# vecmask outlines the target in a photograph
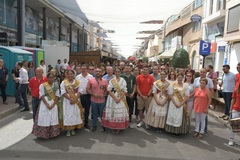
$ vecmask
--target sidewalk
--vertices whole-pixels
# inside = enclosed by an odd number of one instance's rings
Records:
[[[15,102],[15,97],[7,97],[7,99],[8,105],[5,105],[1,103],[0,106],[0,120],[7,116],[12,114],[20,110],[18,109],[19,105],[16,103]],[[28,99],[29,107],[30,105],[31,106],[32,97],[30,96],[32,95],[27,95]],[[31,109],[31,107],[30,107],[30,111]]]

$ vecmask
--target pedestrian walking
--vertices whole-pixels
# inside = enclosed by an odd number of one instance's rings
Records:
[[[22,62],[18,62],[17,65],[18,70],[19,68],[19,77],[14,79],[16,82],[19,82],[19,86],[15,94],[15,98],[16,98],[18,105],[19,103],[19,108],[24,108],[24,109],[20,111],[29,111],[29,108],[27,96],[28,83],[29,83],[28,81],[29,77],[28,79],[28,74],[27,70],[23,67],[23,63]],[[23,102],[22,100],[23,98]]]
[[[7,105],[8,104],[7,99],[6,92],[6,88],[8,80],[8,70],[4,65],[4,60],[0,59],[0,88],[2,96],[2,100],[3,104]]]

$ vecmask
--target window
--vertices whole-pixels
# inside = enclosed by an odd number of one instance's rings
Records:
[[[201,6],[202,4],[202,0],[195,0],[193,3],[193,9],[195,9]]]
[[[218,3],[217,6],[217,11],[224,9],[225,9],[226,5],[226,0],[218,0],[217,3]]]
[[[210,16],[213,12],[213,0],[210,0],[209,9],[209,14]]]
[[[199,22],[192,22],[194,23],[193,26],[194,24],[193,28],[193,32],[196,32],[200,30],[201,28],[201,21],[197,21]]]
[[[228,16],[227,32],[235,31],[239,30],[239,26],[240,14],[239,15],[240,11],[240,5],[238,5],[234,7],[229,9]]]

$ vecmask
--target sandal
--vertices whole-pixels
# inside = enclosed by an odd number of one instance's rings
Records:
[[[203,134],[201,132],[198,136],[198,139],[202,139],[203,138]]]
[[[194,132],[196,133],[192,136],[194,137],[198,137],[199,135],[199,133],[198,132]]]

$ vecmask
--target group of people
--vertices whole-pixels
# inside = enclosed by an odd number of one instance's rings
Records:
[[[56,68],[49,70],[45,78],[43,68],[39,67],[35,69],[35,76],[28,81],[28,70],[26,70],[21,62],[17,63],[17,67],[19,70],[19,77],[15,77],[14,80],[21,83],[16,92],[16,99],[20,106],[24,106],[23,112],[30,110],[25,97],[27,88],[31,91],[34,124],[32,133],[39,137],[46,139],[52,138],[60,135],[61,131],[66,131],[66,136],[70,136],[75,135],[75,130],[84,127],[95,132],[100,120],[100,131],[104,132],[106,129],[110,129],[113,134],[117,134],[122,130],[134,127],[132,115],[135,114],[137,123],[137,127],[142,127],[145,123],[145,128],[154,127],[157,132],[165,131],[176,135],[189,133],[191,129],[192,119],[192,115],[195,115],[195,122],[194,137],[203,138],[204,133],[207,133],[208,119],[207,117],[208,109],[212,104],[212,97],[217,90],[217,73],[213,72],[213,68],[210,64],[207,69],[203,68],[199,72],[195,72],[189,64],[187,69],[181,68],[177,70],[166,65],[154,63],[150,64],[146,63],[137,63],[133,65],[122,61],[118,63],[97,66],[85,64],[73,66],[68,66],[65,59],[63,65],[59,59],[55,67]],[[223,68],[224,75],[222,76],[223,96],[225,103],[225,114],[220,118],[229,119],[231,114],[233,118],[240,117],[239,97],[240,95],[240,74],[236,75],[230,72],[230,65],[224,65]],[[230,135],[229,145],[233,145],[234,131]],[[92,127],[90,127],[89,122],[90,116],[92,120]],[[236,69],[240,72],[240,63]],[[0,73],[1,71],[1,60],[0,62]],[[25,102],[20,102],[22,98]]]

